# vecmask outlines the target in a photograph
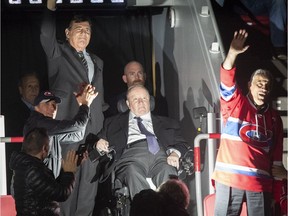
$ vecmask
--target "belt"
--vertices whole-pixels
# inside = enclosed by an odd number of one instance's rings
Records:
[[[134,145],[138,144],[138,143],[146,141],[146,139],[139,139],[141,140],[137,140],[131,143],[127,144],[127,148],[129,148]]]

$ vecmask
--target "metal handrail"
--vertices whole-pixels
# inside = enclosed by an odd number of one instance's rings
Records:
[[[199,134],[195,137],[194,142],[194,167],[195,175],[196,193],[196,197],[197,211],[197,215],[199,216],[203,216],[203,207],[202,200],[201,181],[201,160],[200,145],[200,141],[204,139],[219,139],[221,138],[221,134],[219,133],[211,133],[209,134]],[[209,160],[209,163],[214,161]]]
[[[0,143],[22,143],[24,138],[22,137],[0,137]]]

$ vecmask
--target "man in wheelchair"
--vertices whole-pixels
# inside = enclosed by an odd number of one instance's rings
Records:
[[[151,187],[145,178],[151,178],[153,184],[157,187],[167,180],[172,175],[177,175],[177,170],[179,167],[181,155],[184,155],[187,151],[186,141],[182,137],[179,123],[171,118],[153,115],[150,111],[150,97],[146,88],[141,85],[132,85],[127,92],[127,105],[130,109],[125,112],[109,118],[105,120],[103,129],[97,135],[98,140],[94,146],[100,154],[111,153],[111,147],[113,147],[114,157],[113,162],[109,162],[109,167],[104,172],[104,179],[112,173],[114,173],[116,182],[121,182],[123,185],[128,187],[129,194],[131,201],[134,195],[144,189],[148,189]]]

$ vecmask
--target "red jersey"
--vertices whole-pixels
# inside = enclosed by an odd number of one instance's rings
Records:
[[[236,67],[228,71],[221,67],[221,83],[220,87],[221,101],[221,111],[223,119],[223,125],[220,145],[217,156],[215,168],[212,178],[217,181],[228,186],[240,189],[259,192],[261,191],[272,192],[273,177],[271,175],[271,164],[282,165],[283,139],[283,128],[282,121],[278,113],[268,105],[259,111],[255,106],[248,96],[242,94],[235,81],[235,75]]]

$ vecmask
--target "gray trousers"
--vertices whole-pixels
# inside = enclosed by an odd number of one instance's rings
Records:
[[[167,156],[166,152],[162,149],[155,155],[149,152],[146,141],[142,141],[125,149],[123,153],[116,166],[115,173],[117,178],[125,185],[129,188],[130,194],[131,199],[139,192],[144,189],[149,189],[150,186],[145,178],[151,178],[153,183],[156,187],[160,186],[163,182],[167,181],[171,175],[177,175],[176,168],[172,166],[167,163]]]
[[[224,185],[220,183],[216,182],[216,192],[215,209],[214,216],[239,216],[241,212],[242,208],[242,204],[245,199],[247,206],[247,211],[249,216],[272,216],[271,201],[272,194],[267,192],[257,192],[242,190]]]
[[[99,161],[92,163],[88,158],[84,163],[79,166],[75,176],[75,185],[73,190],[71,194],[68,199],[64,202],[60,203],[60,216],[92,216],[95,203],[95,200],[98,188],[98,181],[91,183],[90,182],[94,176],[98,165]]]

